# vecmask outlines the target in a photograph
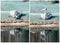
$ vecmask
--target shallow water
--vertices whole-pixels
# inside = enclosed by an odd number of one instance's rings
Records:
[[[16,10],[21,11],[29,11],[29,4],[30,3],[26,2],[14,1],[2,1],[1,4],[1,10],[4,11]]]
[[[39,2],[31,2],[30,6],[31,4],[31,13],[38,13],[42,10],[40,9],[47,8],[49,12],[54,13],[59,13],[59,4],[52,4],[46,1],[43,1]]]
[[[3,1],[30,1],[28,0],[0,0]]]
[[[15,20],[15,18],[14,18],[9,14],[11,13],[1,13],[1,20],[3,21],[4,20],[8,21],[9,20]],[[29,14],[28,13],[24,13],[24,16],[20,17],[22,18],[18,20],[29,20]]]
[[[48,20],[46,20],[42,19],[40,15],[42,13],[37,14],[39,13],[35,13],[36,15],[31,14],[30,17],[30,21],[33,22],[42,22],[51,21],[55,22],[56,20],[58,23],[59,19],[59,14],[52,14],[54,17]]]

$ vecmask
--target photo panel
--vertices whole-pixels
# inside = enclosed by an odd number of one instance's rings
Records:
[[[17,1],[12,0],[14,1],[5,0],[7,1],[3,0],[5,1],[1,1],[1,42],[29,42],[29,1],[28,0],[24,1],[26,0],[22,1],[24,0],[19,1],[15,0]],[[27,36],[27,37],[26,38],[26,36]]]
[[[30,4],[30,42],[59,42],[59,1],[31,1]]]

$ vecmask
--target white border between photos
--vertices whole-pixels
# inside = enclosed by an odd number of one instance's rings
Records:
[[[59,43],[60,43],[60,0],[59,1]]]

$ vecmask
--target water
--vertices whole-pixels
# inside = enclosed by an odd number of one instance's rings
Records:
[[[29,11],[29,3],[28,2],[24,2],[16,1],[2,1],[1,4],[1,10],[4,11],[16,10],[23,11]]]
[[[41,19],[40,18],[38,14],[39,13],[41,13],[41,9],[45,8],[49,9],[47,10],[52,13],[52,15],[56,16],[57,14],[57,17],[50,19],[52,20],[56,20],[54,19],[58,20],[59,16],[59,4],[52,4],[46,1],[43,1],[39,2],[31,2],[30,5],[31,9],[31,13],[36,13],[38,15],[36,16],[34,15],[33,17],[33,14],[30,14],[31,16],[30,15],[31,21],[45,21]],[[1,5],[1,9],[2,11],[6,11],[17,10],[21,12],[21,11],[24,12],[25,11],[26,16],[23,16],[22,19],[27,20],[29,19],[29,12],[27,14],[27,11],[29,11],[29,6],[29,2],[25,2],[15,1],[2,1]],[[2,13],[1,16],[2,17],[1,20],[3,20],[8,19],[6,20],[11,19],[15,19],[11,17],[8,16],[10,16],[9,12],[6,13]]]
[[[50,21],[57,21],[58,23],[59,19],[59,15],[57,14],[53,14],[54,17],[48,20],[45,20],[41,18],[39,14],[41,13],[35,13],[36,15],[31,14],[30,17],[30,21],[33,22],[41,22],[45,21],[43,22]]]
[[[14,18],[9,14],[11,13],[1,13],[1,20],[3,21],[4,20],[8,21],[9,20],[15,20],[15,18]],[[29,14],[28,13],[24,13],[25,16],[22,16],[21,19],[18,20],[29,20]]]
[[[26,28],[20,27],[21,28],[17,27],[13,27],[9,26],[10,27],[1,27],[2,30],[5,30],[3,31],[1,31],[1,41],[4,42],[28,42],[29,40],[29,28],[27,26]],[[15,33],[15,35],[10,34],[11,29],[12,30],[16,30],[19,29],[19,31]],[[6,36],[6,34],[7,34],[7,35]]]
[[[59,13],[59,4],[52,4],[46,1],[43,1],[39,2],[31,2],[30,6],[31,4],[31,13],[38,13],[42,10],[40,9],[47,8],[49,12],[54,13]]]
[[[30,41],[33,42],[58,42],[59,40],[59,30],[44,30],[45,32],[45,35],[42,35],[41,33],[43,30],[41,30],[38,32],[35,31],[35,33],[32,33],[31,31],[30,36]],[[44,39],[45,39],[45,40],[44,41]]]
[[[3,1],[30,1],[28,0],[0,0]]]

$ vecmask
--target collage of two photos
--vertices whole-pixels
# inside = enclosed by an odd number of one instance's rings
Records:
[[[1,15],[0,13],[1,17],[1,21],[0,19],[1,24],[0,28],[1,27],[0,31],[1,29],[0,33],[1,31],[1,42],[59,42],[59,0],[56,1],[56,0],[51,1],[53,0],[17,0],[19,1],[15,0],[2,0],[1,2],[0,0],[1,4]]]

